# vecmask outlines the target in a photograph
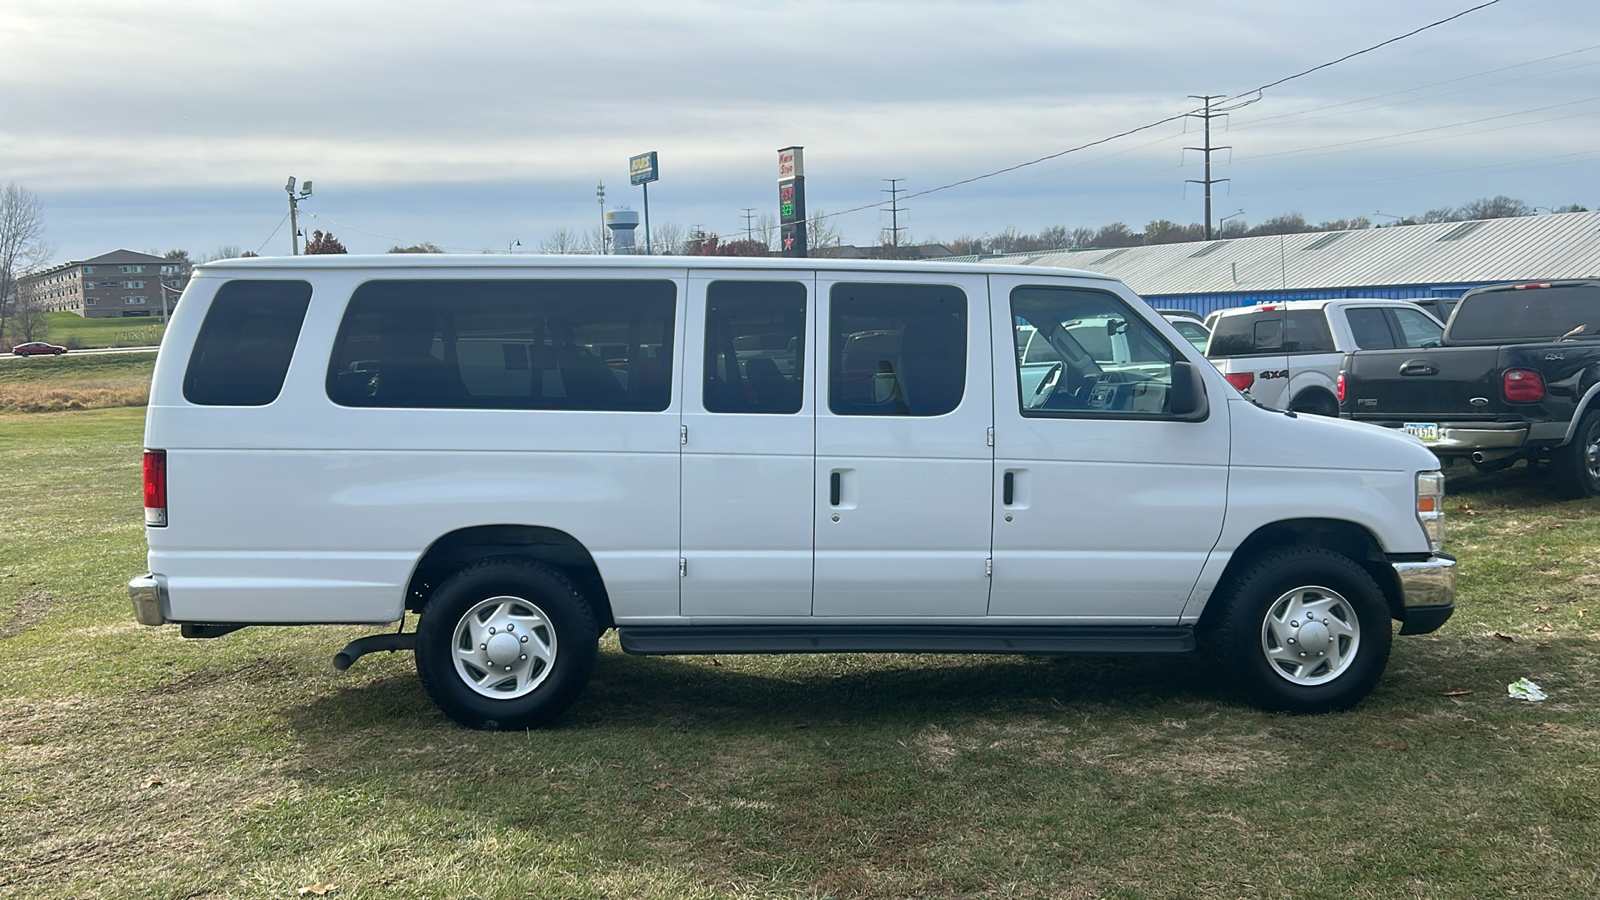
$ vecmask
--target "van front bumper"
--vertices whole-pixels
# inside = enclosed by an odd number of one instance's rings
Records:
[[[1448,554],[1436,553],[1426,560],[1392,562],[1401,590],[1403,611],[1401,635],[1432,633],[1443,625],[1453,613],[1456,582],[1456,560]]]
[[[158,626],[168,623],[163,611],[167,606],[167,592],[165,583],[157,576],[148,573],[129,580],[128,591],[134,610],[134,618],[139,624],[149,626]]]

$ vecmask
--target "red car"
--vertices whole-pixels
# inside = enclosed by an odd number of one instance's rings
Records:
[[[12,353],[18,356],[26,356],[47,354],[60,355],[68,352],[66,347],[51,344],[44,342],[27,342],[15,345],[12,349]]]

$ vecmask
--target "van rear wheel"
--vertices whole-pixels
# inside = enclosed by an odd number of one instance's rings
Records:
[[[556,718],[576,701],[590,678],[597,653],[598,630],[589,603],[563,574],[549,566],[520,558],[488,559],[461,570],[441,584],[424,609],[418,624],[415,655],[418,674],[428,695],[450,718],[467,727],[485,730],[517,730],[543,726]]]
[[[1291,547],[1268,551],[1245,567],[1205,632],[1213,650],[1231,671],[1242,690],[1262,709],[1316,714],[1350,707],[1371,692],[1386,666],[1391,642],[1390,614],[1385,598],[1371,575],[1346,556],[1321,548]]]

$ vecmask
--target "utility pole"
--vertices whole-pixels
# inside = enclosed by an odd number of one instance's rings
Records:
[[[312,182],[307,180],[298,196],[295,192],[296,180],[295,176],[290,176],[286,184],[286,191],[288,195],[290,210],[292,255],[299,255],[297,220],[297,205],[299,201],[310,198],[312,194]]]
[[[602,181],[597,184],[596,190],[600,212],[599,253],[605,256],[607,243],[607,231],[605,217],[605,187]]]
[[[904,190],[898,188],[898,183],[906,179],[900,178],[881,179],[891,184],[891,188],[882,189],[890,195],[892,223],[891,232],[891,246],[898,247],[898,243],[900,228],[898,224],[898,214],[900,210],[898,203],[898,196]]]
[[[1186,147],[1185,150],[1198,150],[1204,154],[1204,166],[1205,178],[1198,180],[1189,178],[1186,183],[1199,183],[1204,185],[1205,199],[1204,239],[1208,241],[1213,240],[1212,217],[1212,184],[1229,181],[1232,179],[1212,179],[1211,174],[1211,154],[1217,150],[1231,149],[1231,147],[1212,147],[1211,142],[1211,118],[1226,116],[1226,113],[1214,112],[1211,107],[1211,102],[1216,99],[1220,99],[1222,95],[1188,95],[1193,99],[1202,99],[1204,107],[1202,112],[1186,114],[1190,117],[1202,118],[1204,126],[1204,141],[1202,147]]]
[[[743,212],[743,217],[746,223],[747,242],[753,242],[753,229],[752,222],[755,217],[755,212],[756,208],[742,208]]]

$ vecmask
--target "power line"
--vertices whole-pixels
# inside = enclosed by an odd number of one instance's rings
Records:
[[[1401,41],[1499,3],[1502,0],[1487,0],[1467,9],[1357,51],[1226,98],[1226,102],[1244,100],[1232,106],[1218,108],[1217,112],[1225,112],[1253,104],[1261,100],[1265,91]],[[1025,162],[906,195],[907,200],[962,186],[1046,162],[1145,131],[1204,112],[1205,108],[1197,108],[1169,116]],[[880,201],[846,209],[826,216],[832,218],[883,206],[884,201]]]

